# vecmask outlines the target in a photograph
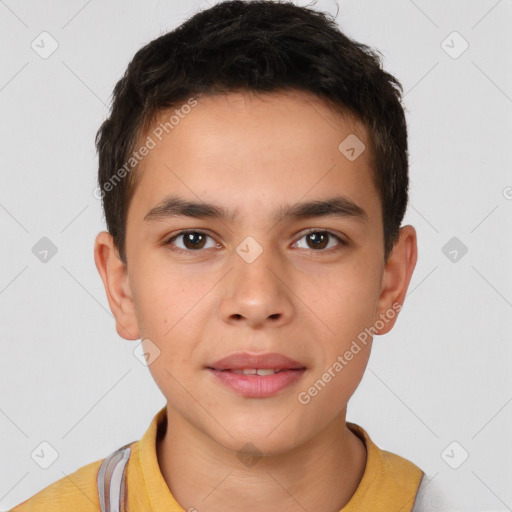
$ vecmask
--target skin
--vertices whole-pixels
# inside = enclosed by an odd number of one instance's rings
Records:
[[[404,226],[388,260],[384,261],[383,228],[380,198],[372,180],[368,149],[351,162],[337,148],[353,132],[369,147],[366,131],[357,120],[336,113],[320,99],[306,93],[289,91],[268,94],[240,93],[206,97],[143,159],[140,179],[128,211],[126,244],[127,266],[123,264],[108,232],[98,233],[95,244],[95,263],[102,278],[119,335],[128,340],[149,339],[161,352],[148,368],[167,401],[168,428],[156,447],[161,472],[171,492],[185,510],[190,507],[209,512],[238,510],[241,503],[251,503],[251,511],[338,511],[351,499],[363,475],[366,461],[366,446],[346,426],[346,406],[364,374],[371,348],[371,340],[306,406],[299,403],[297,394],[308,389],[348,349],[359,333],[372,325],[395,304],[403,303],[417,257],[416,233],[412,226]],[[219,383],[204,367],[236,351],[256,353],[279,352],[303,364],[307,369],[301,380],[270,398],[244,398]],[[343,195],[365,210],[367,219],[328,217],[275,221],[272,213],[281,206],[308,200],[324,200],[335,195]],[[237,221],[207,218],[173,217],[145,223],[146,213],[169,194],[239,210]],[[182,229],[202,229],[209,235],[199,250],[179,236],[171,245],[165,243]],[[250,235],[264,250],[256,260],[248,264],[235,250]],[[245,465],[236,454],[249,442],[263,455],[254,465]],[[328,235],[319,250],[305,232],[312,227],[320,234],[328,230],[348,242],[347,247]],[[377,332],[383,335],[393,327],[397,314]],[[188,250],[187,254],[172,251],[172,247]]]

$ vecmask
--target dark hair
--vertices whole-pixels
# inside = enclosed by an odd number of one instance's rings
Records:
[[[106,222],[122,261],[126,264],[125,235],[128,207],[137,183],[137,174],[127,167],[127,161],[134,169],[137,163],[129,158],[157,117],[164,111],[196,96],[243,91],[276,92],[280,90],[297,90],[313,93],[341,112],[350,113],[363,123],[368,134],[373,179],[380,196],[383,216],[384,250],[386,260],[396,240],[407,205],[408,181],[407,127],[401,101],[402,86],[397,79],[382,69],[379,52],[344,35],[331,15],[289,2],[229,0],[197,13],[175,29],[155,39],[138,51],[129,64],[124,75],[115,85],[110,115],[102,124],[96,135],[96,146],[99,156],[98,183],[102,198]]]

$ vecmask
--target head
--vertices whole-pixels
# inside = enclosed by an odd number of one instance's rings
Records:
[[[98,131],[99,183],[108,231],[97,235],[94,258],[104,283],[119,335],[127,339],[143,339],[148,351],[155,355],[148,368],[177,416],[226,448],[237,450],[249,440],[265,453],[277,453],[307,441],[342,415],[365,370],[374,334],[384,334],[394,326],[416,262],[416,236],[412,226],[401,226],[407,203],[408,175],[407,134],[398,81],[382,69],[376,52],[346,37],[328,15],[290,3],[227,1],[195,15],[178,28],[150,42],[135,55],[122,79],[115,86],[111,114]],[[306,368],[297,381],[265,399],[242,396],[222,384],[210,371],[214,362],[239,351],[252,354],[281,353]],[[266,436],[294,407],[297,411],[271,436]],[[193,404],[191,396],[203,397],[202,404]]]

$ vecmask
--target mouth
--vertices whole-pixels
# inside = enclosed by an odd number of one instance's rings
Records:
[[[269,371],[273,373],[279,372],[285,370],[294,370],[305,369],[306,366],[282,354],[276,353],[257,354],[241,353],[234,353],[215,362],[208,366],[209,369],[221,371],[243,372],[247,375],[252,375],[256,374],[263,375],[267,374],[257,372]]]
[[[230,372],[237,374],[250,375],[255,375],[262,376],[271,375],[285,371],[290,371],[288,370],[297,371],[302,368],[284,368],[278,369],[248,368],[246,369],[229,369],[221,370],[219,371]]]
[[[205,368],[230,390],[247,398],[264,398],[272,396],[300,380],[307,369],[304,365],[281,354],[274,353],[260,354],[236,353],[209,365]]]

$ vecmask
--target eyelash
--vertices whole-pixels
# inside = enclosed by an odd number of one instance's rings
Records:
[[[173,241],[181,236],[192,233],[201,234],[213,239],[213,237],[206,232],[199,229],[195,229],[191,230],[183,230],[174,235],[163,244],[170,247],[172,251],[183,253],[190,255],[204,251],[206,249],[191,250],[187,250],[176,247],[172,243]],[[298,240],[299,240],[312,233],[324,233],[334,238],[339,242],[341,247],[316,250],[311,248],[311,251],[318,253],[329,252],[333,250],[338,250],[343,247],[347,247],[349,244],[336,234],[328,230],[323,230],[316,228],[312,228],[304,233],[302,235]]]

